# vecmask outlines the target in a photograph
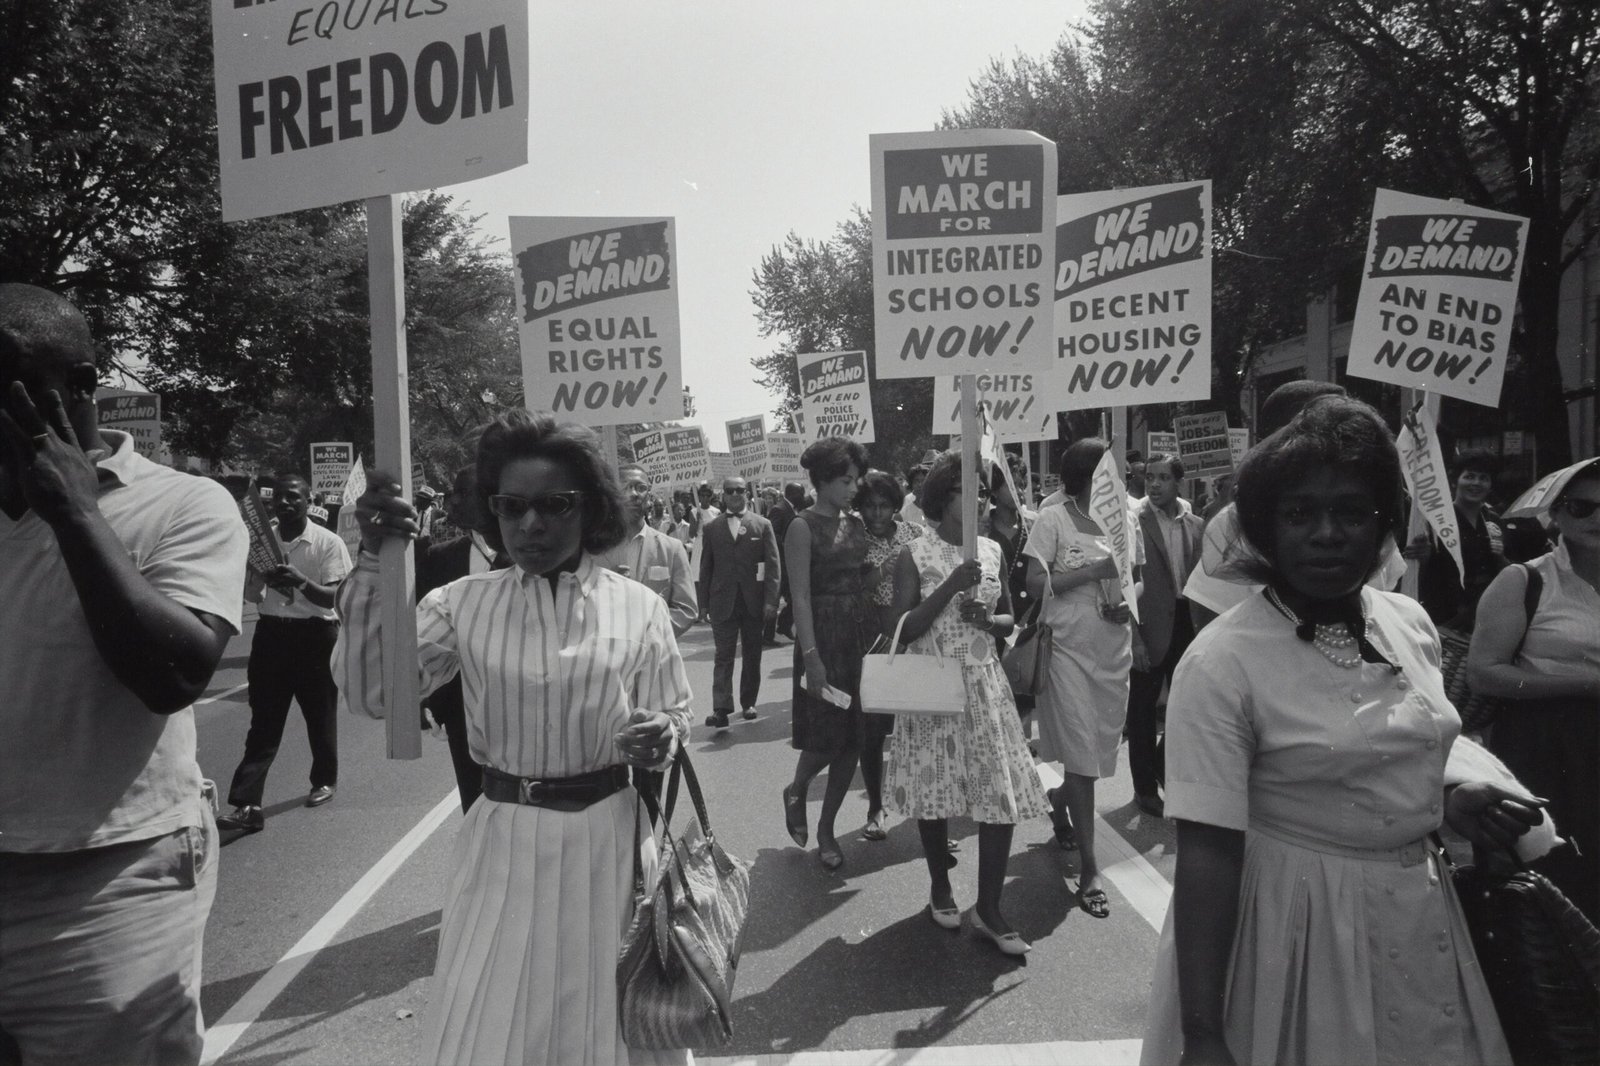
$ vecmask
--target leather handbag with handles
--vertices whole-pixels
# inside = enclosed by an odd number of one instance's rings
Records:
[[[895,628],[893,640],[884,654],[867,654],[863,659],[860,692],[862,709],[869,713],[950,716],[964,713],[966,696],[960,663],[941,654],[930,655],[902,653],[898,651],[906,615],[902,614]]]
[[[617,968],[618,999],[623,1037],[629,1047],[643,1049],[715,1048],[726,1046],[733,1037],[731,1003],[743,929],[748,912],[749,864],[725,852],[713,836],[701,788],[686,751],[678,750],[667,784],[664,809],[649,786],[638,790],[653,822],[659,824],[663,846],[653,885],[646,887],[639,867],[636,822],[635,915],[624,935]],[[697,819],[684,834],[673,835],[670,824],[680,779],[687,782]]]
[[[1044,603],[1051,597],[1050,576],[1047,569],[1044,595],[1031,606],[1012,645],[1002,656],[1002,665],[1015,696],[1039,697],[1048,683],[1050,658],[1053,642],[1053,628],[1043,618]]]

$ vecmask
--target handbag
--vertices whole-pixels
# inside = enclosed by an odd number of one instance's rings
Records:
[[[687,753],[679,748],[668,780],[664,809],[651,787],[638,790],[653,823],[659,823],[663,848],[653,884],[646,889],[638,862],[638,819],[635,830],[635,915],[624,934],[617,967],[618,1001],[623,1039],[632,1049],[717,1048],[732,1040],[731,1002],[743,931],[748,911],[750,864],[728,854],[717,842],[711,830],[702,791]],[[684,834],[673,835],[670,824],[680,779],[686,781],[697,819]]]
[[[1453,878],[1480,965],[1515,1064],[1595,1063],[1600,1060],[1600,933],[1548,878],[1517,863],[1499,859],[1486,863],[1483,854],[1475,850],[1474,865],[1453,869]]]
[[[1049,663],[1053,640],[1053,630],[1049,623],[1042,621],[1042,600],[1031,607],[1012,645],[1002,657],[1002,666],[1011,686],[1014,696],[1033,699],[1041,695],[1048,681]]]
[[[1491,725],[1496,715],[1506,707],[1508,702],[1500,698],[1474,694],[1469,686],[1467,664],[1471,635],[1441,625],[1438,629],[1441,658],[1441,668],[1446,696],[1455,707],[1461,719],[1462,733],[1481,733]],[[1542,590],[1542,577],[1537,569],[1518,563],[1525,571],[1526,584],[1524,600],[1525,636],[1526,628],[1536,613]]]
[[[866,713],[950,716],[964,714],[966,703],[965,686],[960,663],[940,655],[899,653],[900,639],[906,615],[902,614],[895,628],[893,639],[885,653],[867,654],[863,659],[860,688],[861,706]]]

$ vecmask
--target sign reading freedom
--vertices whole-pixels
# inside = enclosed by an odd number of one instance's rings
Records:
[[[527,0],[386,0],[336,0],[262,3],[257,0],[211,0],[216,102],[223,217],[231,221],[458,183],[512,169],[526,162],[529,67]]]

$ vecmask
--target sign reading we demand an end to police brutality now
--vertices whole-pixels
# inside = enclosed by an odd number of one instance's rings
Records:
[[[1060,196],[1058,203],[1054,370],[1063,410],[1206,399],[1211,393],[1211,311],[1212,307],[1211,182],[1195,182]]]
[[[595,218],[511,217],[510,232],[525,392],[530,408],[550,410],[557,419],[594,427],[671,421],[683,416],[678,303],[678,271],[673,220],[666,218]]]
[[[1378,189],[1367,253],[1347,366],[1349,374],[1433,392],[1493,407],[1499,405],[1528,225],[1526,219],[1455,202]]]
[[[875,376],[883,379],[1046,370],[1051,360],[1051,281],[1055,270],[1056,150],[1054,143],[1024,130],[950,130],[930,133],[877,134],[871,137],[875,335]]]
[[[832,436],[846,436],[861,444],[875,443],[875,437],[867,359],[864,350],[800,354],[796,357],[804,417],[804,428],[812,440]]]
[[[223,219],[246,219],[374,196],[445,186],[509,170],[527,161],[528,67],[528,2],[521,0],[211,0]]]

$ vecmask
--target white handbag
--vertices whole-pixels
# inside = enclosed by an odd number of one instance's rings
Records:
[[[896,626],[893,640],[885,654],[866,654],[863,660],[860,691],[862,709],[868,713],[949,716],[964,714],[966,697],[960,662],[939,655],[897,654],[905,618],[903,614]]]

